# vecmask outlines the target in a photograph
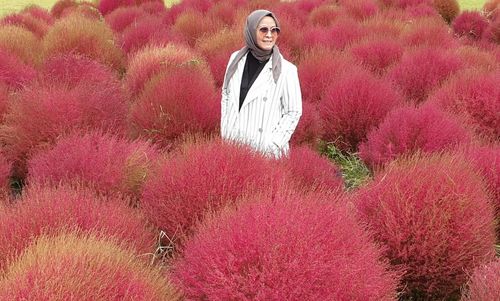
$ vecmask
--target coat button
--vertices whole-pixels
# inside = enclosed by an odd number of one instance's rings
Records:
[[[260,128],[257,130],[261,133],[264,131],[262,130],[264,129]]]
[[[267,97],[264,97],[263,100],[264,102],[267,101]]]

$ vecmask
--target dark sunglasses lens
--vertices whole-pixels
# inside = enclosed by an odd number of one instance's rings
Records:
[[[280,33],[280,29],[277,27],[275,27],[271,29],[271,32],[274,34],[279,34]]]
[[[267,34],[270,30],[272,34],[278,34],[280,33],[280,29],[277,27],[270,28],[268,27],[262,27],[258,30],[263,34]]]

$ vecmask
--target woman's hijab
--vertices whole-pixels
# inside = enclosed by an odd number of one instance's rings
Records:
[[[272,57],[272,68],[274,80],[276,83],[281,73],[281,58],[279,50],[275,44],[269,52],[259,48],[256,43],[257,35],[256,37],[257,27],[264,16],[269,16],[273,18],[278,28],[279,26],[279,22],[273,13],[267,10],[255,10],[247,17],[246,26],[245,24],[244,35],[246,44],[237,54],[234,60],[229,65],[225,78],[223,88],[226,88],[231,78],[236,71],[238,62],[250,51],[256,59],[262,62],[267,60]]]

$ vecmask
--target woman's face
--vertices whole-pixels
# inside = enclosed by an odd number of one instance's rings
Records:
[[[268,51],[272,50],[273,46],[274,46],[279,35],[279,29],[276,24],[273,18],[269,16],[265,16],[260,22],[257,27],[256,38],[257,38],[256,43],[259,48],[263,50]]]

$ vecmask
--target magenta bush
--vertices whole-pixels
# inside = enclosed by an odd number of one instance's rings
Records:
[[[148,13],[143,10],[142,8],[134,6],[124,6],[126,7],[121,7],[114,10],[110,13],[105,16],[105,21],[112,30],[116,33],[121,33],[130,25],[144,17],[148,16]]]
[[[356,19],[361,21],[365,19],[369,18],[375,15],[378,11],[378,6],[376,0],[340,0],[339,3],[341,7],[342,7],[346,14]]]
[[[148,45],[163,45],[168,43],[171,39],[171,33],[169,28],[164,25],[161,17],[150,15],[144,15],[124,29],[121,36],[121,41],[120,45],[123,50],[130,55],[130,53],[137,51]]]
[[[451,79],[429,98],[429,102],[433,102],[444,109],[461,117],[464,123],[471,127],[480,135],[487,139],[494,140],[498,140],[500,136],[500,117],[498,113],[498,105],[500,101],[500,87],[498,84],[500,80],[500,72],[491,72],[479,70],[470,70],[466,72],[463,72]]]
[[[317,147],[323,134],[323,127],[321,121],[320,115],[316,104],[308,102],[302,102],[302,115],[296,128],[291,138],[290,143],[292,146],[303,145],[308,145],[313,148]]]
[[[132,106],[130,114],[132,133],[134,137],[143,137],[152,140],[159,145],[168,149],[181,136],[191,133],[213,133],[217,131],[220,121],[220,97],[217,93],[212,78],[200,72],[200,67],[189,64],[172,69],[162,74],[146,89]]]
[[[264,196],[257,201],[247,201],[234,210],[228,209],[210,219],[201,226],[193,238],[187,242],[182,255],[173,266],[173,281],[177,283],[184,292],[186,300],[198,300],[202,298],[213,300],[396,300],[397,278],[395,274],[386,270],[387,265],[381,258],[381,251],[371,240],[370,236],[353,217],[353,211],[342,205],[336,205],[316,199],[308,199],[294,195],[279,195],[274,197]]]
[[[334,163],[329,161],[326,157],[322,157],[319,153],[306,146],[292,148],[288,157],[282,159],[281,163],[288,174],[288,177],[291,181],[286,185],[298,187],[298,191],[318,191],[339,193],[343,191],[344,184],[340,168],[335,165]]]
[[[393,66],[387,73],[387,77],[403,94],[406,98],[407,102],[417,104],[425,101],[429,94],[436,89],[449,77],[461,69],[461,63],[458,58],[450,56],[442,50],[426,47],[410,52],[406,52],[399,63]]]
[[[387,70],[390,67],[394,64],[400,61],[404,51],[402,44],[398,40],[379,37],[377,38],[373,38],[365,39],[352,45],[349,50],[353,57],[369,70],[376,75],[383,75]]]
[[[0,207],[7,204],[8,203],[11,196],[10,181],[10,177],[12,165],[2,153],[0,153]]]
[[[27,6],[20,11],[20,13],[30,15],[38,19],[43,21],[51,26],[54,22],[54,18],[50,12],[46,9],[34,4]]]
[[[52,186],[62,183],[76,184],[94,189],[100,194],[109,195],[117,194],[128,198],[136,202],[142,193],[142,185],[151,173],[159,157],[159,152],[146,142],[140,141],[131,141],[108,134],[99,132],[88,132],[83,134],[78,133],[59,139],[53,147],[34,156],[28,162],[28,183],[41,183]]]
[[[326,30],[326,35],[329,40],[328,46],[334,49],[342,50],[351,44],[359,40],[368,34],[367,32],[361,25],[358,21],[351,19],[344,18],[340,18],[335,22]]]
[[[353,152],[357,150],[358,144],[364,141],[369,131],[383,121],[386,114],[394,108],[401,105],[402,101],[400,97],[388,82],[378,79],[368,71],[360,69],[354,68],[345,73],[328,87],[325,97],[318,107],[322,121],[324,131],[323,140],[330,142],[334,142],[339,149]]]
[[[328,5],[322,5],[315,8],[309,13],[308,20],[312,25],[319,26],[329,27],[338,17],[342,15],[342,11],[338,6]]]
[[[98,8],[102,15],[106,15],[110,13],[116,9],[121,8],[119,7],[133,6],[136,4],[136,0],[99,0]]]
[[[190,234],[197,220],[201,218],[207,209],[216,209],[230,202],[234,202],[237,198],[243,195],[270,190],[281,178],[281,172],[269,161],[247,147],[230,144],[216,140],[208,142],[199,142],[185,145],[183,149],[170,157],[162,166],[158,175],[150,178],[146,181],[141,202],[142,207],[151,221],[159,228],[165,231],[171,237],[176,236],[181,237],[185,234]]]
[[[57,233],[62,230],[77,229],[87,232],[97,232],[104,237],[114,237],[140,254],[153,252],[156,238],[153,230],[147,223],[143,215],[136,209],[128,207],[124,200],[117,198],[108,198],[100,197],[89,190],[64,186],[53,188],[38,186],[24,188],[22,196],[12,207],[0,211],[0,270],[4,269],[9,261],[17,257],[40,235]]]
[[[37,77],[37,71],[33,67],[25,63],[20,59],[14,55],[5,51],[0,48],[0,82],[5,84],[14,90],[20,89],[27,85]]]
[[[438,152],[452,149],[460,145],[468,144],[472,139],[471,134],[457,119],[443,112],[434,106],[424,106],[419,108],[407,107],[396,109],[390,112],[382,123],[368,134],[367,140],[360,145],[360,157],[369,165],[373,167],[385,164],[401,156],[412,154],[418,151],[426,153]]]
[[[481,39],[485,31],[488,26],[488,21],[480,12],[476,11],[464,11],[457,16],[452,23],[452,27],[455,34],[459,37],[461,37],[475,41]]]
[[[0,300],[21,300],[25,299],[36,300],[164,300],[171,301],[180,300],[180,296],[170,282],[157,267],[148,266],[136,255],[132,249],[122,245],[112,238],[104,237],[94,233],[81,233],[77,231],[63,231],[49,235],[44,235],[36,240],[17,260],[11,262],[0,282]]]
[[[15,13],[6,16],[1,19],[0,22],[1,25],[8,24],[22,27],[30,31],[34,34],[39,38],[42,38],[48,30],[49,24],[42,20],[31,15],[27,13]]]
[[[400,39],[404,46],[408,47],[411,52],[411,47],[430,47],[445,50],[452,48],[456,48],[458,44],[452,33],[451,33],[447,24],[440,18],[423,18],[415,19],[413,18],[408,21],[412,25],[406,25],[401,33]]]
[[[476,268],[470,277],[467,288],[462,295],[461,301],[473,301],[492,300],[496,300],[500,299],[500,259],[496,258],[498,259],[484,265]]]
[[[402,285],[404,289],[403,296],[410,299],[433,300],[459,297],[461,287],[467,280],[467,275],[476,267],[488,262],[495,257],[495,225],[493,207],[489,201],[487,192],[481,178],[463,156],[434,154],[429,156],[416,156],[396,161],[375,175],[373,182],[362,188],[357,192],[355,199],[362,220],[369,224],[375,233],[375,239],[385,247],[385,255],[395,266],[405,270]]]

